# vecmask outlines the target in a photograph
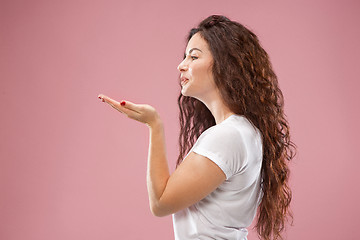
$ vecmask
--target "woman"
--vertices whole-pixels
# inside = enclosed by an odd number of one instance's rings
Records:
[[[288,185],[289,171],[286,161],[293,159],[295,146],[290,140],[289,127],[283,111],[283,97],[267,54],[260,45],[256,35],[240,24],[223,16],[213,15],[202,21],[197,28],[191,29],[183,61],[179,64],[181,91],[178,101],[180,110],[180,151],[176,170],[170,176],[165,151],[165,142],[163,124],[156,110],[152,106],[122,101],[120,103],[104,95],[98,95],[101,99],[130,118],[148,125],[150,132],[150,140],[147,175],[147,185],[151,211],[156,216],[173,215],[175,239],[247,239],[247,228],[255,217],[258,208],[257,231],[262,239],[279,239],[287,218],[291,216],[289,209],[291,198],[291,191]]]

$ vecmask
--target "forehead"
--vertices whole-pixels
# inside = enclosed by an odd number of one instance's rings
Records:
[[[187,45],[186,52],[187,55],[191,49],[194,48],[199,48],[204,54],[204,52],[208,52],[208,45],[206,41],[201,37],[200,33],[197,33],[192,36]],[[196,52],[195,50],[194,52]],[[198,50],[197,52],[199,52]]]

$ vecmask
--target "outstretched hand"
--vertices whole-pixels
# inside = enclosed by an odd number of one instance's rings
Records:
[[[160,117],[155,108],[147,104],[137,104],[127,101],[121,101],[121,103],[106,96],[102,94],[101,93],[98,97],[98,98],[107,103],[115,109],[124,114],[128,117],[137,121],[144,123],[150,127],[160,122]]]

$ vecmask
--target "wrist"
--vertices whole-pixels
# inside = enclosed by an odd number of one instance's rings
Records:
[[[163,128],[163,123],[159,117],[156,118],[151,122],[146,125],[148,126],[150,130],[159,129]]]

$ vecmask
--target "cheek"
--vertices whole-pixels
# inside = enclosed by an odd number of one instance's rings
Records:
[[[197,62],[198,63],[195,63],[191,66],[189,66],[188,70],[191,77],[197,81],[195,82],[202,81],[206,81],[210,78],[212,78],[212,71],[208,68],[210,68],[209,65],[210,64]]]
[[[203,66],[199,65],[195,65],[191,67],[189,67],[189,73],[192,78],[197,79],[198,82],[200,79],[205,77],[205,73],[204,69],[205,70]]]
[[[207,81],[212,74],[209,71],[207,66],[202,66],[200,67],[195,69],[194,68],[192,72],[196,79],[203,81]]]

